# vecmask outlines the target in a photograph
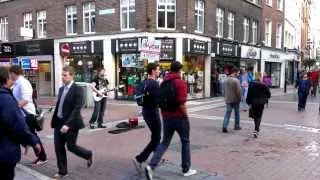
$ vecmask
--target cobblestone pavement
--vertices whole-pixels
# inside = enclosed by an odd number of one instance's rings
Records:
[[[191,139],[192,167],[202,172],[197,176],[182,179],[189,179],[266,180],[281,180],[286,179],[295,180],[311,180],[320,179],[319,156],[320,145],[318,141],[320,130],[320,119],[318,111],[318,98],[310,99],[306,112],[298,113],[296,109],[295,94],[273,97],[265,111],[262,122],[261,133],[258,139],[254,139],[250,136],[253,129],[253,121],[248,118],[248,112],[241,111],[241,126],[244,128],[240,131],[233,131],[233,122],[229,123],[229,134],[221,133],[222,124],[224,112],[223,99],[209,99],[190,102],[189,106],[191,129]],[[95,150],[95,165],[90,169],[85,168],[85,161],[68,152],[68,164],[70,176],[65,179],[75,179],[122,180],[139,179],[131,162],[131,158],[141,151],[148,141],[149,133],[147,127],[119,134],[109,134],[107,130],[91,130],[85,129],[81,131],[78,144]],[[164,157],[167,161],[155,171],[157,179],[177,180],[181,178],[179,166],[181,162],[179,140],[176,134],[171,145]],[[30,168],[47,176],[52,176],[56,171],[56,162],[53,147],[52,131],[49,127],[47,120],[46,130],[40,133],[49,157],[49,163],[44,167]],[[108,116],[112,117],[114,124],[133,115],[129,113],[137,111],[137,107],[129,104],[113,105],[115,110],[111,110]],[[28,156],[24,156],[21,164],[26,165],[34,158],[31,152]],[[88,117],[92,114],[88,109],[84,115]],[[108,125],[112,124],[110,119]]]

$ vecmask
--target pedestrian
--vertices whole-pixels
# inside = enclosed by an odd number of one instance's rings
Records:
[[[161,138],[161,123],[158,104],[157,99],[159,91],[159,84],[157,81],[158,76],[159,78],[160,70],[159,65],[155,63],[149,63],[147,67],[148,79],[144,80],[142,83],[145,88],[145,92],[147,92],[144,98],[144,101],[142,107],[142,111],[143,117],[145,121],[151,132],[151,140],[142,152],[134,158],[133,157],[133,162],[138,172],[141,172],[142,164],[142,163],[146,161],[152,152],[154,152],[160,142]]]
[[[250,108],[249,112],[249,116],[254,119],[255,129],[253,133],[253,135],[256,139],[258,137],[260,130],[260,126],[262,118],[264,107],[266,103],[267,103],[271,96],[269,88],[262,82],[261,76],[260,74],[256,74],[255,79],[255,81],[251,82],[249,86],[247,99],[246,100]]]
[[[248,74],[246,69],[242,70],[242,68],[240,72],[240,76],[239,80],[240,78],[241,92],[241,99],[242,107],[245,112],[248,110],[248,104],[246,103],[246,99],[248,91],[249,81]]]
[[[311,86],[312,85],[310,80],[308,79],[308,75],[305,73],[303,76],[302,80],[301,80],[296,83],[296,88],[298,88],[298,111],[300,112],[305,110],[305,109],[307,98],[309,94]]]
[[[105,70],[104,68],[100,68],[98,71],[97,77],[93,80],[90,86],[94,93],[95,92],[98,96],[102,97],[102,99],[98,101],[94,101],[94,110],[90,121],[89,124],[90,129],[94,129],[95,127],[95,122],[97,122],[97,127],[100,128],[105,128],[107,127],[103,125],[103,118],[105,113],[107,98],[107,93],[109,82],[104,76],[105,76]]]
[[[35,135],[31,133],[26,123],[25,119],[17,102],[13,96],[12,92],[10,89],[13,84],[8,69],[4,67],[0,67],[0,102],[4,102],[0,104],[0,147],[0,176],[2,180],[13,180],[15,175],[15,170],[16,164],[20,161],[21,157],[21,152],[20,145],[27,146],[27,145],[32,146],[36,150],[36,154],[39,154],[41,152],[41,148],[38,139]]]
[[[30,130],[37,138],[41,148],[41,152],[36,154],[37,150],[35,149],[34,148],[34,152],[37,158],[37,159],[32,162],[33,165],[37,165],[38,166],[47,163],[47,156],[44,148],[39,136],[37,135],[36,131],[36,127],[34,123],[35,122],[36,114],[36,108],[33,97],[33,92],[34,92],[31,84],[29,80],[28,80],[23,76],[23,72],[20,66],[15,65],[10,67],[10,74],[14,82],[13,89],[13,95],[17,101],[18,105],[21,109],[23,114],[24,114],[27,124]]]
[[[197,171],[190,168],[191,166],[190,139],[189,141],[190,131],[190,127],[186,104],[187,96],[187,86],[186,82],[181,79],[181,74],[182,64],[176,61],[171,63],[170,72],[166,77],[163,83],[161,84],[159,94],[159,105],[161,109],[163,120],[163,139],[161,143],[157,148],[153,155],[151,161],[146,165],[145,170],[145,174],[148,180],[152,180],[154,170],[157,166],[169,146],[175,131],[179,134],[182,146],[181,157],[182,155],[182,170],[183,176],[189,176],[193,175],[197,173]]]
[[[241,130],[240,123],[240,115],[239,108],[241,100],[241,91],[240,82],[236,77],[236,75],[237,69],[233,68],[230,75],[227,79],[225,83],[225,96],[226,110],[224,118],[223,126],[222,131],[223,133],[227,133],[228,131],[227,127],[228,127],[229,122],[232,111],[233,109],[235,113],[235,121],[234,130]]]
[[[220,68],[220,72],[218,76],[219,86],[219,94],[220,92],[221,96],[224,96],[225,94],[225,82],[227,78],[227,76],[222,68],[221,70]]]
[[[84,100],[84,96],[82,88],[75,83],[74,80],[75,71],[73,67],[67,66],[63,68],[62,76],[63,86],[59,90],[58,99],[51,123],[51,127],[54,128],[54,142],[57,161],[58,169],[59,169],[58,173],[54,175],[54,178],[59,179],[64,177],[68,175],[67,164],[67,159],[65,145],[67,145],[68,150],[78,156],[86,160],[88,169],[92,165],[93,161],[93,152],[77,145],[77,139],[79,130],[85,127],[81,115],[81,109],[83,105]]]

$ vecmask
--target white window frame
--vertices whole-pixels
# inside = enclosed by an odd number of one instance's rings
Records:
[[[277,24],[276,33],[276,48],[281,49],[282,47],[282,31],[283,27],[282,24]]]
[[[86,34],[93,34],[96,32],[94,31],[92,31],[92,22],[91,22],[93,18],[96,18],[95,7],[95,2],[85,2],[83,5],[83,33]],[[89,17],[89,22],[88,27],[89,25],[89,30],[87,33],[86,30],[85,19],[88,18],[84,15],[87,13],[89,13],[88,19]],[[88,5],[89,5],[89,6],[88,10],[85,10],[85,6]],[[96,30],[96,25],[95,23],[95,27],[94,29]],[[91,14],[94,13],[94,15]],[[94,8],[91,7],[93,6]]]
[[[265,2],[268,6],[272,7],[272,2],[273,4],[272,0],[265,0]]]
[[[157,0],[157,29],[162,30],[175,30],[176,28],[176,22],[177,24],[176,19],[177,14],[176,7],[176,0]],[[174,28],[168,28],[168,24],[167,20],[168,12],[174,12],[175,14],[175,23]],[[159,27],[158,20],[159,16],[159,12],[165,12],[165,27]],[[175,8],[174,10],[168,9],[168,6],[174,6]],[[159,7],[160,5],[165,6],[165,9],[159,9]],[[174,3],[173,3],[169,1],[174,1]],[[166,1],[164,2],[159,2],[161,1]]]
[[[256,44],[258,40],[258,21],[254,20],[252,22],[252,41],[251,39],[252,44]]]
[[[135,30],[135,24],[134,22],[134,27],[130,27],[130,13],[134,12],[134,14],[136,13],[135,6],[135,0],[120,0],[120,23],[121,31],[130,31]],[[122,25],[123,19],[123,9],[125,8],[127,19],[128,20],[126,26],[127,27],[122,27],[123,23]],[[124,1],[128,3],[126,4],[122,3],[125,2]],[[133,7],[133,9],[131,8],[129,7]]]
[[[42,11],[38,11],[37,14],[37,34],[38,38],[46,38],[47,36],[47,31],[44,27],[45,24],[47,24],[46,17],[46,11],[44,10]],[[40,27],[40,23],[41,25],[41,30]]]
[[[67,6],[66,9],[66,35],[77,35],[77,29],[79,28],[75,27],[74,26],[74,20],[77,20],[77,25],[78,23],[77,10],[77,6],[75,5],[70,5],[72,6]],[[71,29],[72,33],[68,32],[68,16],[71,16],[71,20],[70,18],[71,24]]]
[[[277,0],[276,3],[277,1],[277,10],[283,11],[283,0]],[[280,1],[280,3],[278,2]]]
[[[228,39],[232,39],[233,41],[234,37],[234,28],[235,18],[234,13],[230,12],[228,14]]]
[[[0,20],[0,40],[4,41],[8,41],[8,17],[1,17]]]
[[[216,21],[217,25],[216,23],[217,29],[216,36],[219,37],[223,37],[224,23],[224,10],[221,8],[217,8],[216,13]],[[221,23],[220,25],[218,24]]]
[[[266,20],[265,23],[265,45],[269,47],[273,46],[272,45],[272,41],[271,43],[272,39],[272,21],[270,20]]]
[[[33,28],[32,25],[32,13],[30,12],[25,13],[23,14],[24,22],[23,27],[25,28],[32,29]]]
[[[243,38],[244,36],[243,41],[244,43],[248,43],[250,39],[250,22],[249,18],[247,18],[245,17],[243,21],[243,34],[244,32],[243,36],[244,34]]]
[[[204,16],[205,4],[203,0],[195,0],[195,16],[196,20],[195,25],[196,23],[196,28],[195,33],[203,33],[204,31]],[[202,26],[200,26],[200,19],[202,19]]]

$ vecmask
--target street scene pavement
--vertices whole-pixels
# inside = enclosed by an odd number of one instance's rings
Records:
[[[233,120],[229,125],[229,134],[222,133],[222,125],[225,108],[223,98],[216,98],[192,101],[187,102],[191,127],[191,145],[192,167],[198,170],[198,174],[191,177],[181,177],[181,154],[179,138],[175,136],[159,167],[155,171],[155,179],[168,180],[188,179],[215,180],[223,179],[228,180],[281,180],[286,179],[295,180],[311,180],[320,179],[319,158],[320,146],[318,140],[320,131],[319,102],[318,98],[309,98],[305,112],[297,112],[296,96],[293,92],[283,95],[277,91],[272,93],[277,96],[272,97],[262,119],[261,132],[258,139],[254,139],[251,134],[254,126],[253,120],[248,117],[248,112],[241,111],[241,121],[242,131],[233,131]],[[69,176],[64,179],[85,180],[129,180],[144,179],[144,176],[139,176],[130,160],[141,151],[149,141],[149,132],[147,128],[136,129],[118,134],[111,134],[107,132],[114,128],[116,124],[138,114],[139,109],[134,102],[109,100],[104,120],[108,128],[91,130],[87,128],[81,130],[79,137],[78,144],[94,151],[95,160],[92,168],[88,169],[85,161],[68,152],[68,160]],[[17,168],[17,179],[37,180],[52,177],[57,171],[53,140],[53,132],[50,128],[51,114],[48,114],[45,128],[40,134],[48,155],[48,163],[41,167],[30,167],[30,162],[35,158],[31,150],[27,156],[23,156],[21,162]],[[54,104],[54,98],[40,99],[39,105],[47,107]],[[87,125],[91,115],[92,109],[83,109],[82,114]],[[142,125],[144,125],[141,117],[140,119]]]

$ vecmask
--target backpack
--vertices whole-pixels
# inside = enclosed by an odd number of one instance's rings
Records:
[[[136,86],[135,91],[134,99],[136,100],[138,106],[143,106],[145,103],[146,96],[148,95],[147,88],[147,84],[145,79],[144,81],[143,81],[139,84]]]
[[[166,80],[161,83],[160,88],[158,100],[159,107],[164,111],[168,111],[170,112],[174,111],[178,109],[179,105],[177,101],[177,94],[175,85],[174,80]]]

